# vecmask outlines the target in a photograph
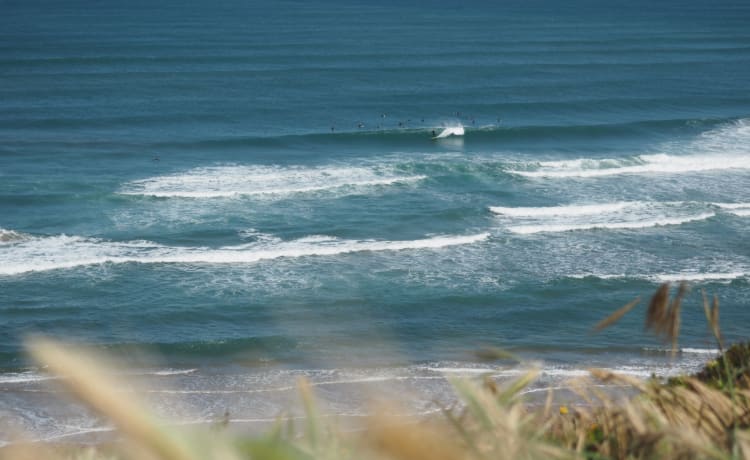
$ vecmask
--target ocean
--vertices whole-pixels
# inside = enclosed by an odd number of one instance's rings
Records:
[[[702,312],[701,290],[720,299],[722,332],[728,342],[747,339],[750,308],[750,4],[742,1],[595,2],[591,1],[411,2],[316,1],[72,2],[1,0],[0,15],[0,445],[19,432],[40,440],[81,441],[111,430],[109,423],[62,395],[58,382],[25,355],[24,340],[42,334],[116,356],[124,378],[138,379],[154,412],[177,423],[208,423],[226,416],[234,423],[261,427],[283,414],[297,414],[295,384],[302,376],[310,381],[327,415],[355,418],[367,414],[372,392],[400,399],[405,414],[426,414],[454,401],[448,377],[487,375],[504,382],[532,365],[542,373],[528,393],[559,386],[594,365],[645,378],[694,371],[717,352]],[[662,282],[688,281],[678,354],[642,328],[646,304]],[[642,304],[612,328],[592,334],[597,321],[638,296]],[[524,364],[481,359],[486,347],[499,347],[520,356]],[[464,136],[432,137],[450,127],[464,127]]]

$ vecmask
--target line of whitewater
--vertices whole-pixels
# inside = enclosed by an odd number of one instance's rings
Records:
[[[488,239],[489,233],[458,236],[437,236],[423,239],[402,241],[346,240],[324,237],[307,238],[263,244],[255,243],[217,248],[185,247],[165,246],[145,241],[119,243],[91,238],[60,236],[39,238],[35,237],[13,244],[0,245],[0,275],[15,275],[30,272],[45,271],[108,263],[115,264],[131,263],[152,264],[245,264],[281,258],[295,258],[313,256],[330,256],[348,253],[432,249],[476,243]]]
[[[506,228],[513,233],[520,234],[530,234],[550,232],[550,233],[581,230],[606,229],[638,229],[681,224],[708,219],[717,215],[711,211],[705,213],[684,217],[662,218],[631,221],[611,222],[596,222],[576,224],[550,224],[510,226]]]
[[[303,167],[255,166],[228,165],[196,168],[185,172],[142,179],[127,183],[119,190],[118,194],[167,198],[226,198],[246,196],[256,197],[261,196],[267,197],[340,190],[358,190],[371,187],[412,183],[427,179],[422,175],[405,175],[389,170],[383,171],[371,168],[352,166]]]
[[[571,205],[540,207],[507,207],[493,206],[489,207],[490,211],[496,214],[514,217],[539,217],[562,216],[587,216],[605,212],[609,212],[620,211],[634,204],[626,202],[618,202],[616,203],[594,204]]]
[[[614,279],[638,279],[650,281],[657,283],[686,281],[687,282],[721,282],[725,283],[750,277],[750,272],[746,271],[716,272],[694,272],[689,272],[666,273],[646,274],[602,274],[588,273],[567,275],[568,278],[577,279],[596,278],[605,280]]]
[[[492,206],[488,208],[509,232],[520,234],[530,234],[548,232],[559,232],[596,229],[637,229],[681,224],[709,219],[719,214],[743,217],[750,216],[750,203],[735,203],[676,201],[634,201],[624,202],[602,203],[563,204],[555,206],[523,207],[512,207]]]
[[[517,175],[532,178],[591,178],[617,175],[674,174],[713,171],[750,169],[750,158],[746,155],[690,155],[684,156],[664,154],[640,155],[632,158],[622,159],[583,159],[539,162],[533,165],[531,170],[511,169],[507,172]]]
[[[258,196],[289,195],[316,192],[348,187],[367,187],[391,185],[403,183],[417,182],[426,179],[426,176],[400,176],[378,179],[362,180],[355,182],[336,184],[326,184],[292,187],[282,187],[267,189],[203,190],[173,190],[124,190],[119,193],[125,195],[137,195],[150,196],[158,198],[228,198],[246,196]]]
[[[710,171],[743,170],[750,169],[750,152],[746,147],[750,138],[750,119],[741,119],[706,132],[688,142],[678,144],[670,143],[663,144],[652,154],[644,154],[621,158],[582,158],[571,160],[545,161],[530,163],[508,171],[513,174],[531,178],[587,178],[618,175],[677,174]]]

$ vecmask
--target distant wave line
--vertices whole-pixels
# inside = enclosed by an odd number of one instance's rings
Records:
[[[747,271],[737,271],[733,272],[708,272],[704,273],[692,272],[672,273],[650,274],[600,274],[588,273],[567,275],[568,278],[578,279],[595,278],[606,280],[613,279],[641,279],[660,283],[665,282],[675,282],[684,281],[688,282],[713,281],[730,281],[738,279],[747,278],[750,276]]]
[[[700,214],[683,217],[666,218],[668,217],[645,220],[626,221],[616,222],[595,222],[576,224],[567,224],[563,223],[557,224],[517,225],[508,226],[507,229],[513,233],[522,234],[529,234],[549,232],[561,232],[577,230],[612,229],[637,229],[680,224],[708,219],[716,215],[712,211]]]
[[[584,216],[593,215],[604,212],[618,211],[630,206],[634,206],[634,203],[622,202],[616,203],[599,204],[583,205],[570,205],[543,207],[508,207],[490,206],[490,211],[496,214],[518,217],[533,217],[556,216]]]

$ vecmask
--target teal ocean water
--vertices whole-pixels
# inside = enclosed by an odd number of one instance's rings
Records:
[[[509,349],[542,369],[539,389],[600,366],[640,376],[667,375],[694,369],[715,353],[700,307],[701,288],[720,297],[722,329],[728,341],[747,338],[750,310],[750,5],[742,1],[594,2],[300,2],[107,2],[0,2],[0,433],[26,432],[36,439],[73,440],[110,429],[106,422],[60,396],[58,387],[23,354],[23,338],[41,333],[116,354],[131,364],[125,373],[143,381],[158,413],[184,423],[212,421],[228,410],[233,421],[263,424],[293,406],[297,378],[310,378],[330,414],[353,417],[367,412],[365,396],[370,389],[410,395],[406,408],[414,414],[436,410],[432,401],[452,399],[445,376],[488,373],[501,380],[518,374],[518,365],[478,360],[474,351],[490,345]],[[638,295],[646,300],[663,281],[689,280],[692,288],[685,301],[680,354],[670,357],[664,344],[643,331],[642,315],[634,313],[606,332],[591,335],[592,325]],[[462,126],[465,135],[431,139],[446,128]]]

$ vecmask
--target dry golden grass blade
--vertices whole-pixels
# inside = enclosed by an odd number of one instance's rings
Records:
[[[581,454],[583,453],[583,450],[585,446],[586,435],[585,431],[581,430],[578,432],[578,436],[575,449],[576,453]]]
[[[298,389],[305,412],[305,438],[310,445],[314,452],[317,448],[321,437],[321,430],[318,421],[318,413],[310,384],[305,378],[300,378],[297,383]]]
[[[696,379],[690,378],[685,382],[699,400],[707,405],[710,410],[725,427],[733,424],[736,415],[737,405],[739,401],[736,402],[732,400],[721,391],[710,388]]]
[[[502,403],[507,404],[516,399],[522,390],[528,387],[531,383],[537,379],[540,374],[540,369],[531,369],[502,388],[502,389],[497,395],[497,400]]]
[[[592,406],[594,405],[593,400],[589,395],[587,389],[592,383],[591,379],[584,377],[577,377],[579,378],[570,379],[566,384],[568,389],[574,394],[578,396],[589,405]]]
[[[668,315],[669,295],[670,283],[663,283],[657,290],[650,302],[647,312],[645,323],[645,327],[647,330],[651,329],[657,334],[661,334],[663,330],[666,319]]]
[[[640,301],[640,297],[637,298],[617,310],[609,316],[600,322],[594,327],[594,331],[597,332],[606,328],[610,326],[618,321],[627,313],[635,307]]]
[[[736,441],[739,453],[740,458],[747,460],[750,460],[750,431],[746,430],[738,431],[736,435]]]
[[[606,383],[613,382],[630,386],[642,392],[647,392],[648,390],[647,384],[642,380],[632,376],[624,375],[601,369],[591,368],[587,370],[593,377]]]
[[[677,343],[679,335],[681,318],[680,313],[682,300],[688,291],[688,284],[684,281],[679,284],[678,291],[673,300],[670,307],[666,333],[667,339],[672,343],[672,355],[676,354],[677,350]]]
[[[543,411],[542,416],[542,420],[548,420],[551,414],[551,410],[554,397],[554,391],[551,386],[547,389],[547,394]]]
[[[413,421],[409,423],[384,415],[379,415],[372,418],[369,422],[366,439],[374,451],[384,454],[386,458],[410,460],[448,460],[469,458],[469,450],[460,448],[459,443],[455,442],[456,435],[448,432],[441,427],[433,425],[424,425]]]
[[[723,344],[721,338],[719,324],[719,319],[718,298],[714,295],[713,302],[713,306],[710,306],[705,290],[703,288],[701,292],[702,296],[702,303],[709,330],[716,340],[720,351],[723,355]]]
[[[720,351],[723,353],[724,348],[722,339],[721,334],[719,322],[719,302],[718,297],[714,294],[713,302],[711,310],[711,318],[710,322],[713,333],[719,345]]]
[[[624,413],[631,425],[639,435],[647,434],[648,430],[646,423],[644,419],[643,412],[636,409],[634,405],[630,403],[626,403],[623,407]]]
[[[606,408],[604,409],[617,405],[610,396],[610,395],[596,386],[592,386],[589,391],[594,397],[597,405]]]
[[[680,311],[681,307],[679,302],[677,305],[670,309],[670,313],[668,323],[667,338],[671,343],[671,352],[673,356],[677,354],[678,348],[678,340],[681,320]]]
[[[130,396],[126,396],[115,390],[119,387],[113,379],[101,372],[102,361],[78,350],[74,351],[58,342],[46,339],[33,339],[28,344],[28,349],[36,361],[47,366],[48,370],[54,374],[63,377],[62,381],[75,396],[115,423],[120,430],[135,442],[154,454],[155,458],[167,460],[199,460],[195,447],[185,442],[185,438],[179,438],[171,431],[165,429],[157,421],[140,403]]]
[[[689,291],[689,286],[687,282],[681,281],[676,295],[672,302],[671,307],[674,308],[680,304],[682,300]]]
[[[701,289],[701,292],[704,312],[708,325],[709,323],[709,328],[711,328],[711,313],[709,304],[705,289]]]
[[[22,442],[13,444],[0,448],[0,459],[5,460],[28,460],[51,459],[56,459],[61,457],[60,454],[44,443]]]
[[[712,442],[713,440],[685,426],[675,427],[666,426],[662,428],[665,435],[671,439],[671,445],[676,452],[673,454],[672,458],[700,458],[721,460],[725,460],[732,457],[726,452]]]

